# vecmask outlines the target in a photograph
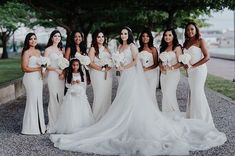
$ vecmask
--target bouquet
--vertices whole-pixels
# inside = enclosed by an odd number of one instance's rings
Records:
[[[143,66],[144,68],[145,66],[145,68],[149,66],[149,64],[148,64],[150,61],[148,55],[147,56],[146,52],[143,51],[138,54],[140,55],[138,55]]]
[[[179,61],[180,62],[186,65],[191,66],[189,62],[191,59],[191,55],[187,53],[183,53],[185,54],[180,55],[178,59]]]
[[[117,68],[121,67],[122,63],[123,65],[125,61],[124,53],[121,53],[118,51],[112,54],[112,60],[115,67]],[[120,71],[117,71],[116,75],[119,76],[120,76]]]
[[[190,62],[191,58],[191,55],[187,53],[183,53],[185,54],[180,55],[178,59],[179,61],[180,62],[185,65],[188,65],[189,69],[191,66]],[[188,73],[186,69],[186,75],[188,78]]]
[[[107,71],[104,70],[108,67],[113,67],[113,63],[111,58],[104,54],[100,53],[99,56],[99,60],[98,65],[102,67],[102,71],[105,71],[105,81],[107,78]]]
[[[59,59],[58,57],[58,62],[57,62],[60,69],[63,70],[69,66],[69,62],[66,58],[62,57],[60,57]]]
[[[91,61],[89,57],[85,55],[81,55],[80,53],[76,53],[75,55],[75,59],[76,57],[80,62],[83,66],[84,64],[84,66],[87,70],[90,68],[86,67],[91,63]]]
[[[172,58],[170,54],[167,52],[164,52],[160,53],[159,57],[161,61],[163,66],[167,66],[165,65],[171,66],[170,62]],[[165,70],[163,73],[166,74]]]
[[[41,66],[42,70],[42,72],[45,72],[46,68],[50,65],[50,59],[46,57],[42,57],[42,55],[37,61],[37,63]]]
[[[163,65],[171,65],[169,64],[170,58],[171,58],[169,53],[167,52],[163,52],[161,53],[160,53],[159,57],[162,62]]]

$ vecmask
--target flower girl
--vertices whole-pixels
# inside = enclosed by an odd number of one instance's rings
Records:
[[[66,80],[66,86],[68,90],[64,98],[63,99],[58,116],[58,118],[53,129],[54,134],[55,133],[71,133],[76,132],[79,128],[84,127],[91,125],[94,121],[93,116],[87,97],[85,89],[84,74],[82,71],[80,61],[77,59],[72,59],[68,68],[64,75]]]

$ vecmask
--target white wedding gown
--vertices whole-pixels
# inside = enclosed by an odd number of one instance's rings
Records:
[[[155,102],[157,105],[156,90],[157,86],[158,88],[159,80],[159,67],[156,67],[156,68],[149,70],[145,72],[144,73],[145,76],[148,84],[149,86],[149,90],[152,98]],[[141,60],[142,65],[147,68],[153,65],[154,63],[153,57],[152,53],[151,53],[147,51],[142,51],[139,53],[144,53],[145,57],[144,56]]]
[[[188,105],[186,115],[190,118],[200,119],[212,125],[214,125],[213,119],[211,113],[204,90],[204,87],[207,75],[207,67],[205,63],[193,69],[192,68],[188,69],[188,80],[190,88],[191,94],[190,98],[188,101]],[[195,46],[191,46],[187,51],[185,48],[184,52],[190,54],[191,56],[190,64],[194,64],[199,61],[203,57],[203,53],[202,53],[200,48]]]
[[[107,73],[107,78],[105,81],[105,72],[96,70],[92,68],[90,68],[90,74],[91,82],[94,94],[93,104],[92,107],[93,113],[95,120],[96,121],[100,120],[102,116],[106,113],[109,108],[111,104],[112,88],[112,79],[113,81],[112,74],[112,70],[109,70]],[[104,48],[105,47],[103,47],[99,49],[99,55],[107,58],[111,58],[111,57],[110,53],[106,52]],[[100,66],[102,66],[99,58],[95,57],[94,62],[96,64]]]
[[[49,92],[49,96],[48,111],[48,118],[49,122],[47,126],[47,130],[50,134],[50,127],[54,127],[54,125],[57,119],[57,117],[62,100],[64,96],[64,88],[65,84],[64,80],[60,80],[59,78],[59,74],[57,72],[53,71],[49,71],[48,74],[47,80]],[[48,57],[49,57],[51,63],[51,67],[59,69],[58,63],[58,59],[61,57],[63,57],[63,54],[62,53],[52,52],[53,53],[49,53]]]
[[[42,95],[43,89],[43,83],[41,74],[38,70],[37,72],[34,72],[24,73],[23,79],[23,83],[25,87],[26,91],[26,104],[24,113],[22,130],[22,134],[41,134],[45,133],[46,128],[44,119],[43,104],[43,99]],[[38,67],[40,66],[36,64],[38,59],[36,56],[32,56],[29,58],[29,62],[28,66],[31,67]]]
[[[76,132],[79,128],[84,127],[86,127],[94,123],[94,120],[90,105],[87,99],[86,90],[86,86],[85,82],[81,82],[81,78],[80,74],[78,72],[77,74],[73,74],[73,76],[72,80],[77,81],[75,80],[79,80],[80,82],[79,84],[75,84],[71,85],[72,84],[65,84],[68,89],[66,94],[64,98],[63,99],[62,104],[59,111],[58,118],[55,124],[55,127],[51,129],[51,133],[72,133]]]
[[[135,66],[127,69],[122,72],[116,97],[106,114],[102,117],[100,121],[90,127],[78,130],[76,133],[68,135],[51,135],[50,139],[54,142],[54,146],[64,150],[78,151],[86,153],[93,153],[111,155],[135,155],[140,154],[148,156],[162,154],[188,154],[190,150],[203,150],[215,146],[222,145],[226,140],[225,134],[218,131],[214,128],[200,120],[196,120],[176,118],[174,119],[165,118],[157,108],[148,92],[148,86],[140,62]],[[130,48],[128,48],[123,51],[125,55],[126,64],[133,60]]]
[[[179,112],[179,106],[177,101],[176,92],[178,84],[180,80],[180,73],[179,69],[174,69],[176,70],[170,70],[165,73],[162,72],[160,77],[162,96],[162,112]],[[176,53],[173,51],[169,51],[170,58],[171,58],[169,63],[168,61],[168,64],[173,65],[177,63]]]

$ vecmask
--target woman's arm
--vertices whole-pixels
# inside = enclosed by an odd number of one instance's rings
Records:
[[[159,65],[158,60],[158,53],[156,48],[154,47],[151,48],[153,57],[154,64],[152,66],[145,68],[144,67],[144,71],[148,71],[149,70],[154,69]]]
[[[94,47],[91,47],[88,53],[89,59],[90,57],[91,63],[89,65],[90,67],[96,70],[101,71],[102,71],[102,67],[101,67],[94,63],[95,55],[95,51]]]
[[[28,66],[29,62],[30,55],[28,51],[25,51],[25,52],[22,57],[21,60],[21,68],[23,72],[30,72],[41,71],[41,67],[30,67]]]
[[[175,49],[176,56],[177,60],[177,63],[171,66],[170,69],[172,70],[177,69],[183,66],[183,64],[181,64],[178,60],[179,56],[182,55],[182,48],[179,46],[178,45]]]
[[[210,56],[209,58],[209,53],[206,47],[206,43],[205,43],[204,39],[200,39],[199,42],[200,47],[202,52],[204,56],[203,58],[196,63],[192,65],[193,68],[197,67],[205,63],[209,60]]]
[[[68,60],[70,60],[71,49],[72,48],[68,47],[65,52],[65,58]]]

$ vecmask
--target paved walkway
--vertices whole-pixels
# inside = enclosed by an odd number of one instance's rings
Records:
[[[54,148],[52,142],[48,139],[49,135],[48,134],[42,135],[33,136],[25,135],[20,134],[25,103],[25,97],[22,97],[12,102],[10,102],[0,106],[0,156],[15,156],[13,155],[21,156],[90,156],[93,154],[84,154],[76,152],[64,151]],[[216,127],[221,131],[226,133],[228,140],[225,144],[219,147],[216,147],[206,151],[198,151],[189,153],[192,156],[235,156],[235,104],[221,97],[216,93],[210,90],[206,89],[206,92]],[[180,83],[178,87],[177,95],[181,110],[185,110],[186,97],[188,88],[186,79],[182,77]],[[44,92],[45,114],[46,114],[47,103],[48,99],[48,95],[47,91]],[[87,91],[88,91],[89,102],[93,101],[92,100],[92,91],[90,86]],[[117,85],[117,81],[115,79],[113,90],[113,96],[114,98]],[[158,102],[160,103],[161,96],[161,92],[157,89],[157,94]]]
[[[214,58],[209,58],[211,59],[207,62],[208,72],[209,73],[213,75],[215,75],[232,81],[235,77],[235,61],[222,59]]]

